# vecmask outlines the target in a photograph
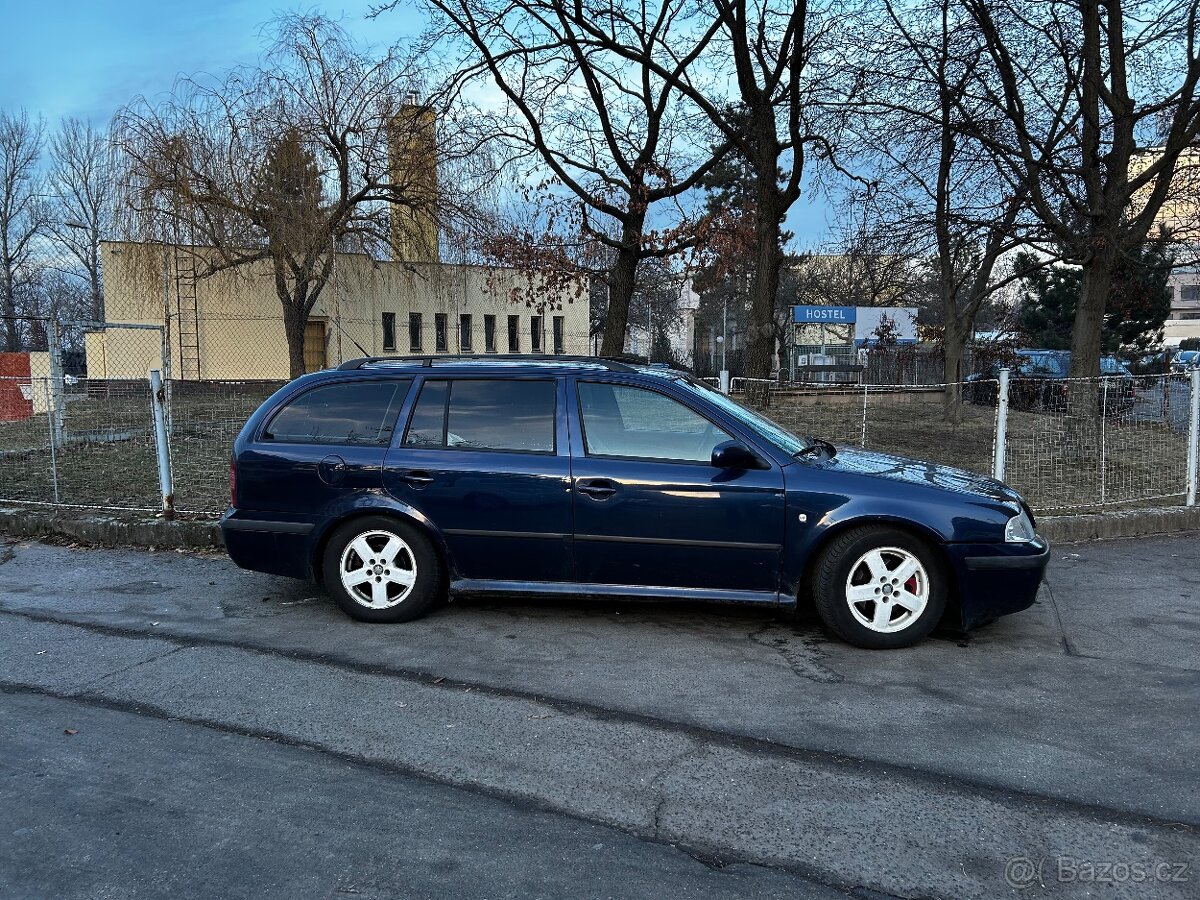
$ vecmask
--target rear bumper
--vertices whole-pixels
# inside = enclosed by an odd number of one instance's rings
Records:
[[[219,522],[227,552],[233,562],[241,568],[289,577],[308,579],[312,577],[310,554],[310,543],[314,526],[307,522],[257,518],[253,513],[230,507]]]
[[[1039,536],[1035,541],[1028,543],[976,544],[950,544],[945,546],[957,576],[961,628],[969,629],[993,620],[1001,616],[1029,608],[1034,602],[1050,557],[1049,543]]]

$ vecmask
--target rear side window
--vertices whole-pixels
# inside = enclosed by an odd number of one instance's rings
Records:
[[[404,445],[455,449],[553,453],[555,449],[556,384],[552,381],[465,379],[450,381],[429,381],[424,384],[405,438]]]
[[[395,381],[360,381],[319,386],[305,392],[275,414],[262,434],[264,440],[294,443],[325,444],[389,444],[399,410],[411,383],[410,379]]]

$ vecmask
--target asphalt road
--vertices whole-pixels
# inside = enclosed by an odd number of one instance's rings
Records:
[[[871,653],[828,641],[813,621],[744,610],[675,605],[454,603],[415,624],[381,627],[350,622],[313,586],[235,570],[225,559],[14,544],[0,549],[0,897],[31,897],[774,897],[881,896],[953,898],[1019,896],[1196,897],[1200,878],[1200,719],[1200,564],[1193,536],[1058,547],[1038,605],[960,640],[943,636],[906,651]]]

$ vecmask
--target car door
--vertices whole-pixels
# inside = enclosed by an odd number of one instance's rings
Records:
[[[492,582],[488,587],[505,587],[494,582],[568,582],[572,580],[570,478],[571,467],[562,379],[543,377],[526,378],[453,377],[424,379],[401,443],[388,453],[383,474],[385,489],[429,518],[441,533],[450,553],[454,574],[459,580]]]
[[[711,466],[711,449],[735,436],[690,405],[660,389],[602,377],[577,379],[573,391],[572,464],[576,578],[583,584],[660,587],[747,593],[744,599],[773,599],[777,588],[785,502],[782,470],[764,457],[762,469],[730,470]]]
[[[324,510],[353,491],[381,490],[382,468],[395,426],[412,380],[383,378],[373,379],[356,378],[337,382],[319,383],[290,398],[272,414],[238,458],[238,505],[245,510],[276,514],[271,517],[310,523],[317,522]]]

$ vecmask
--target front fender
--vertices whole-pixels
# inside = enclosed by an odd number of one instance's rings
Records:
[[[948,563],[944,549],[947,544],[1003,542],[1004,526],[1014,513],[1011,507],[1002,502],[910,484],[897,484],[876,479],[854,478],[855,484],[834,484],[840,479],[830,478],[821,491],[795,490],[789,483],[780,591],[784,597],[799,597],[809,567],[824,546],[839,533],[859,525],[890,525],[912,531],[927,540]]]

